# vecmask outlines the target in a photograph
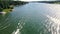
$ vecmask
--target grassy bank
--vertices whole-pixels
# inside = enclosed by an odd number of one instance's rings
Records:
[[[3,9],[3,12],[11,12],[13,10],[11,9]]]

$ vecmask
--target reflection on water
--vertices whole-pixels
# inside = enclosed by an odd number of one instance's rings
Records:
[[[60,10],[60,5],[56,4],[52,4],[38,3],[30,3],[22,6],[14,7],[14,8],[13,12],[10,13],[4,16],[0,15],[0,33],[3,34],[60,34],[59,31],[60,33],[60,20],[59,16],[60,18],[60,13],[58,12],[60,12],[59,8]]]

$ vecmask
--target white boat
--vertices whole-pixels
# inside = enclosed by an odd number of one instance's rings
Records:
[[[0,14],[6,14],[6,12],[0,12]]]

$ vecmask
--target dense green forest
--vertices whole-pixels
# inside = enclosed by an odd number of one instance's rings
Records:
[[[13,9],[14,6],[18,5],[22,5],[28,3],[28,2],[16,1],[0,1],[0,12],[5,9]]]

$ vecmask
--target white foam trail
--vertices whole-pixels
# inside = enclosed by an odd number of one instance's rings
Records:
[[[16,29],[18,30],[12,32],[12,34],[20,34],[20,29]]]
[[[49,19],[53,21],[54,23],[55,24],[51,25],[51,28],[52,34],[60,34],[59,32],[60,28],[59,30],[60,20],[59,19],[51,17],[52,16],[46,15]],[[54,25],[57,24],[56,26]],[[57,25],[57,29],[56,27]],[[54,27],[54,28],[53,29],[53,27]]]
[[[18,30],[14,33],[17,34],[18,34],[20,29],[16,29]]]

